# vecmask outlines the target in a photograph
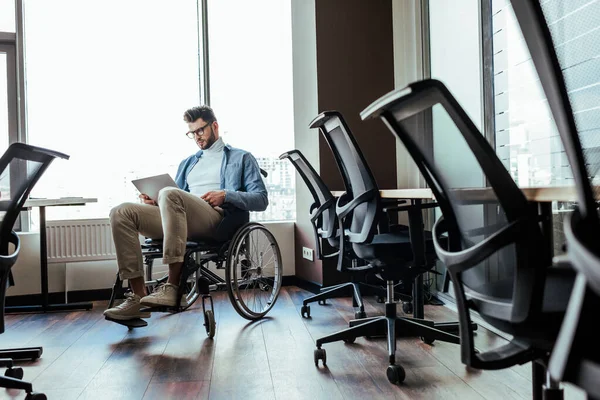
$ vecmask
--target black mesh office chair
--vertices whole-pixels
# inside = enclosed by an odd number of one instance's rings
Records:
[[[572,105],[579,108],[588,107],[581,104],[581,95],[589,99],[590,84],[580,80],[585,77],[597,82],[600,63],[597,34],[590,32],[569,43],[565,43],[559,22],[552,24],[551,4],[541,5],[537,2],[511,0],[512,5],[546,96],[572,170],[578,199],[577,207],[565,220],[564,227],[567,244],[566,260],[578,273],[571,296],[567,312],[549,363],[549,371],[554,380],[571,382],[585,390],[590,398],[600,398],[600,349],[596,324],[600,307],[600,224],[596,200],[600,194],[598,188],[594,189],[592,184],[600,179],[600,134],[594,129],[599,127],[597,121],[593,127],[584,118],[575,118]],[[583,12],[585,18],[600,13],[600,3],[591,1]],[[586,29],[585,21],[578,21],[577,28]],[[573,93],[574,98],[570,98],[569,93]]]
[[[405,377],[405,369],[395,363],[396,337],[401,336],[417,336],[429,343],[438,340],[459,343],[459,337],[446,331],[455,331],[459,326],[455,323],[436,323],[432,321],[416,318],[398,317],[394,297],[394,286],[396,281],[413,282],[416,276],[425,272],[433,266],[432,262],[420,264],[415,263],[414,242],[423,242],[413,236],[413,243],[409,231],[389,232],[385,220],[382,216],[383,210],[379,189],[359,147],[340,114],[334,110],[320,114],[311,124],[311,128],[319,128],[330,146],[341,172],[347,179],[348,185],[346,193],[339,198],[336,207],[340,228],[356,255],[377,270],[387,286],[387,297],[384,316],[351,321],[350,328],[316,340],[315,361],[317,365],[319,360],[326,364],[326,351],[321,348],[323,344],[341,340],[352,343],[357,337],[387,335],[389,363],[387,376],[391,383],[401,383]],[[424,243],[432,253],[431,234]],[[345,220],[351,215],[349,229],[345,228]],[[345,251],[344,246],[345,240],[340,240],[340,252]]]
[[[4,333],[4,314],[5,296],[8,283],[12,281],[11,268],[16,262],[20,249],[20,240],[18,236],[13,230],[15,223],[30,192],[52,161],[56,158],[69,159],[67,155],[53,151],[20,143],[13,143],[0,159],[0,215],[1,219],[0,228],[0,333]],[[41,400],[46,399],[45,395],[33,392],[31,383],[22,381],[23,373],[22,368],[12,368],[14,359],[38,359],[42,353],[42,347],[32,347],[30,348],[8,349],[0,350],[0,366],[8,367],[5,376],[0,376],[0,387],[26,390],[28,400]],[[16,179],[20,176],[25,176],[24,180]],[[10,249],[12,244],[15,249]]]
[[[425,80],[389,94],[376,101],[361,113],[363,119],[380,117],[392,132],[403,142],[433,191],[443,214],[435,224],[433,232],[436,252],[447,268],[453,284],[460,322],[461,354],[463,363],[477,369],[499,369],[536,360],[546,364],[560,326],[574,279],[572,270],[565,268],[552,268],[552,240],[543,236],[537,209],[528,202],[486,140],[445,86],[437,80]],[[467,327],[470,322],[470,310],[475,310],[491,325],[514,337],[507,345],[481,353],[475,350],[472,332]],[[425,113],[430,113],[434,129],[431,143],[422,140],[426,131],[417,121]],[[539,393],[539,382],[534,380],[534,393]],[[443,134],[443,147],[438,143]],[[448,237],[442,242],[439,238],[443,235]]]
[[[321,302],[326,299],[338,296],[352,290],[353,306],[358,308],[354,317],[358,319],[366,317],[360,289],[362,285],[355,275],[360,274],[364,280],[365,273],[372,269],[368,266],[358,266],[356,257],[349,250],[345,255],[340,255],[339,248],[340,234],[337,217],[335,213],[335,198],[316,171],[301,152],[297,150],[292,150],[281,155],[279,159],[288,159],[292,164],[309,189],[314,201],[310,209],[312,223],[315,240],[316,259],[335,257],[343,258],[347,261],[339,263],[337,268],[341,268],[341,272],[347,272],[351,274],[351,282],[344,283],[330,287],[324,287],[320,293],[303,300],[303,306],[301,310],[302,316],[310,317],[310,308],[309,303],[317,301]],[[321,240],[326,240],[331,248],[337,250],[330,254],[323,254]],[[346,264],[350,260],[350,267]]]

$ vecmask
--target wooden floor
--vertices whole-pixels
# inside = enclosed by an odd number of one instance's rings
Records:
[[[251,324],[235,313],[225,293],[214,293],[217,331],[214,341],[206,338],[200,304],[185,312],[173,315],[155,314],[149,321],[148,327],[130,331],[101,317],[107,302],[96,302],[92,311],[46,314],[10,315],[6,317],[7,329],[0,337],[0,348],[43,345],[45,352],[39,361],[21,363],[25,370],[25,379],[33,382],[34,390],[46,393],[49,399],[67,400],[72,399],[311,399],[524,399],[531,398],[530,364],[500,371],[470,371],[460,363],[458,345],[439,342],[430,347],[417,339],[399,339],[396,358],[407,371],[406,381],[400,386],[390,385],[385,374],[387,355],[385,339],[358,339],[354,344],[334,343],[326,345],[328,368],[315,367],[313,360],[314,340],[319,337],[347,326],[347,321],[354,317],[350,299],[335,299],[325,306],[311,305],[312,319],[302,319],[299,312],[302,299],[311,294],[296,287],[285,287],[269,317]],[[439,321],[455,320],[455,314],[444,306],[426,306],[426,317]],[[483,349],[499,345],[503,340],[481,327],[476,336],[477,346]],[[369,316],[382,313],[382,305],[367,297],[366,311]],[[24,398],[24,392],[0,389],[0,399]],[[565,399],[586,399],[578,390],[568,387]]]

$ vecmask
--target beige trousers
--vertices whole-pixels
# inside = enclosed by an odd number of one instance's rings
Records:
[[[136,203],[124,203],[113,208],[110,213],[110,221],[116,252],[120,279],[130,279],[144,276],[142,256],[139,235],[157,239],[163,238],[163,263],[168,264],[183,261],[187,238],[210,238],[222,219],[222,214],[202,199],[185,191],[175,188],[165,188],[160,191],[158,197],[158,206]]]

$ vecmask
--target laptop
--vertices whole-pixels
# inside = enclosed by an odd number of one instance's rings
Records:
[[[177,184],[174,181],[169,174],[163,174],[159,175],[153,176],[132,180],[133,185],[136,187],[141,194],[146,194],[149,198],[153,200],[157,200],[159,191],[166,187],[173,187],[178,188]]]

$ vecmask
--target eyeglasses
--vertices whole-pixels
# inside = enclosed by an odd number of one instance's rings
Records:
[[[187,132],[186,135],[188,138],[193,139],[196,137],[194,136],[202,136],[206,133],[203,131],[213,123],[211,122],[208,123],[202,127],[201,127],[196,130]]]

